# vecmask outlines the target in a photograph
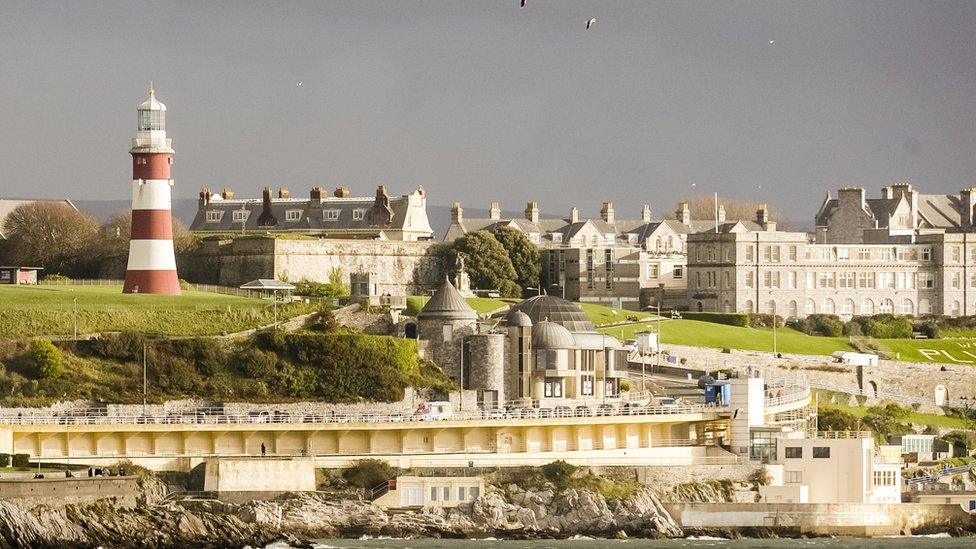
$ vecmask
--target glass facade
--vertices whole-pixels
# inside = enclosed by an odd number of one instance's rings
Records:
[[[159,110],[140,110],[138,113],[138,130],[142,131],[165,130],[165,111]]]

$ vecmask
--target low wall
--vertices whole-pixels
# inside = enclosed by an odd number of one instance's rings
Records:
[[[824,504],[718,503],[666,503],[665,507],[683,529],[765,528],[777,529],[798,534],[875,536],[943,532],[959,528],[969,529],[973,524],[973,518],[960,505],[903,503],[897,504]]]
[[[29,508],[39,505],[60,506],[75,503],[87,503],[106,498],[116,498],[122,505],[135,506],[138,493],[138,478],[131,477],[108,477],[55,478],[10,480],[0,479],[0,500],[15,500],[19,505]],[[44,473],[52,476],[56,473]]]
[[[316,489],[313,458],[273,458],[256,457],[252,458],[215,458],[206,460],[204,491],[237,493],[242,492],[275,492],[312,491]]]

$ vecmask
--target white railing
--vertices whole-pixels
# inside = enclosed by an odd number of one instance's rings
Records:
[[[22,413],[13,414],[0,412],[0,425],[137,425],[170,424],[193,425],[230,424],[309,424],[390,423],[444,421],[473,421],[527,419],[553,419],[669,415],[727,411],[727,407],[692,405],[635,406],[626,404],[616,405],[604,404],[595,407],[583,406],[572,408],[566,405],[547,408],[492,409],[473,411],[439,413],[433,412],[420,412],[412,414],[292,414],[271,410],[243,413],[228,413],[220,408],[201,408],[195,412],[180,414],[109,415],[93,412],[56,415],[52,413]]]
[[[811,395],[810,387],[791,386],[787,386],[777,390],[777,392],[782,390],[784,394],[765,398],[765,407],[775,407],[804,401],[809,399]]]

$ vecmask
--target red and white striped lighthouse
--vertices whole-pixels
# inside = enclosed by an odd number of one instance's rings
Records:
[[[170,139],[166,137],[165,124],[166,106],[156,99],[154,90],[150,87],[148,99],[138,107],[138,133],[132,141],[131,153],[133,164],[131,236],[127,269],[123,292],[174,295],[180,295],[172,236],[171,193],[172,180],[170,176],[173,152]]]

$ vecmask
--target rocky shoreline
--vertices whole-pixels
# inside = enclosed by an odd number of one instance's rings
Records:
[[[185,547],[222,548],[259,547],[282,539],[294,546],[310,546],[305,540],[370,536],[460,538],[550,539],[581,535],[595,537],[679,537],[684,535],[652,490],[645,488],[625,500],[609,500],[590,490],[523,490],[513,485],[503,490],[491,490],[471,503],[451,509],[428,508],[390,513],[369,502],[351,500],[337,501],[319,493],[288,494],[277,499],[232,503],[215,500],[190,500],[163,502],[156,482],[148,482],[138,505],[126,507],[110,497],[88,504],[70,504],[59,507],[40,505],[31,508],[0,499],[0,549],[19,547],[58,548],[120,547],[167,548]]]

